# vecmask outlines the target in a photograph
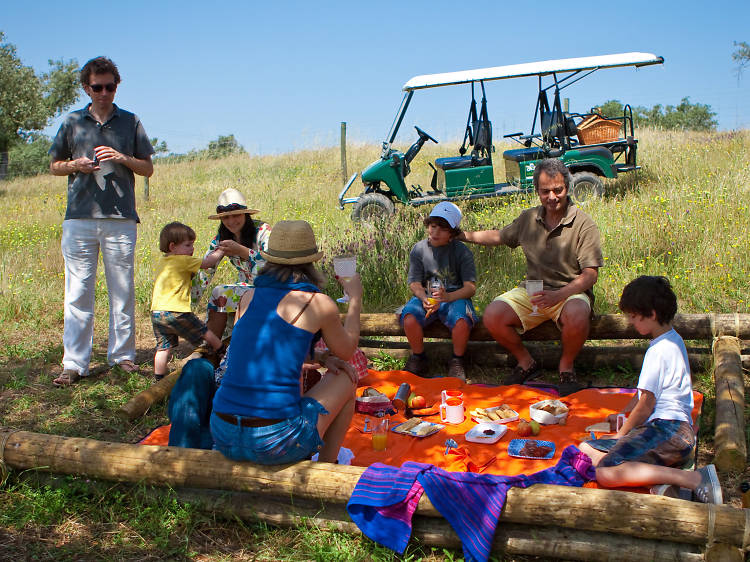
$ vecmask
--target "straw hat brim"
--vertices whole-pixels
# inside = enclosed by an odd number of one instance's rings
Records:
[[[260,254],[267,262],[285,265],[294,265],[314,262],[320,260],[323,256],[323,252],[319,251],[312,254],[304,255],[293,257],[282,257],[267,253],[266,251],[260,250]]]
[[[208,219],[216,220],[225,217],[234,215],[243,214],[253,215],[258,213],[261,211],[254,209],[239,209],[235,210],[216,214],[208,216]]]

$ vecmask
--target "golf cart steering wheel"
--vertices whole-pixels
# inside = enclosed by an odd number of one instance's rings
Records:
[[[419,127],[415,126],[415,128],[418,133],[420,137],[423,137],[434,142],[434,143],[438,144],[438,141],[435,139],[430,135],[419,128]]]

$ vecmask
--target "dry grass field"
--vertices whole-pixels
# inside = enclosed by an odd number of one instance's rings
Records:
[[[156,164],[147,201],[138,180],[139,235],[136,274],[138,359],[142,373],[129,375],[106,366],[107,297],[102,267],[97,278],[95,349],[91,379],[66,390],[52,387],[51,378],[60,370],[63,296],[64,289],[60,237],[66,198],[65,178],[41,176],[0,183],[0,426],[46,433],[133,442],[167,420],[163,404],[133,424],[120,421],[113,412],[133,395],[150,384],[153,343],[149,312],[154,262],[158,256],[158,233],[165,223],[178,219],[197,230],[197,252],[208,244],[218,224],[205,218],[214,211],[218,194],[229,186],[241,190],[266,223],[302,217],[313,225],[325,256],[321,265],[332,278],[331,256],[346,248],[357,253],[365,288],[365,312],[390,312],[407,300],[406,271],[409,248],[425,234],[420,222],[427,208],[400,208],[389,224],[376,227],[351,223],[348,210],[338,211],[335,198],[342,185],[338,147],[271,156],[238,155],[216,160]],[[643,167],[637,178],[625,177],[607,184],[607,195],[586,207],[601,229],[606,265],[595,288],[598,313],[615,313],[621,289],[631,279],[642,274],[667,275],[675,286],[681,312],[750,312],[750,233],[750,131],[712,134],[642,131],[638,156]],[[142,487],[89,483],[73,478],[44,479],[34,474],[12,473],[0,488],[0,559],[75,560],[145,560],[168,559],[225,560],[396,560],[395,556],[364,539],[309,529],[282,530],[216,518],[181,504],[169,492],[155,493]],[[480,312],[493,297],[522,279],[525,267],[520,250],[473,247],[479,275],[475,305]],[[465,230],[504,225],[536,200],[527,194],[462,204]],[[711,457],[713,403],[710,366],[694,375],[696,387],[706,394],[700,455],[704,462]],[[431,145],[416,158],[408,183],[427,185],[432,172],[427,160],[455,153],[456,146]],[[375,145],[348,146],[348,173],[362,169],[380,154]],[[461,553],[413,546],[407,551],[406,560],[455,560]],[[739,505],[737,483],[750,477],[749,471],[724,477],[724,491],[730,503]],[[616,370],[594,374],[604,382],[634,382],[637,372]],[[507,146],[497,145],[496,181],[504,177],[500,155]],[[233,280],[233,268],[224,263],[218,279]],[[499,380],[499,373],[483,371],[475,376],[489,382]],[[340,297],[340,289],[329,281],[328,293]],[[198,309],[205,310],[205,296]]]

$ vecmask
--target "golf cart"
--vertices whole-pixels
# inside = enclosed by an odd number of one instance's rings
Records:
[[[618,174],[637,170],[637,141],[634,136],[632,109],[625,104],[622,116],[615,118],[604,117],[595,110],[585,113],[570,113],[563,108],[560,95],[561,90],[600,69],[627,66],[639,67],[663,63],[663,58],[649,53],[632,53],[555,60],[414,77],[402,87],[405,93],[379,158],[360,173],[365,190],[357,197],[345,197],[358,174],[352,175],[338,196],[339,208],[352,203],[352,220],[361,220],[394,214],[396,202],[414,206],[446,200],[462,200],[492,197],[533,190],[532,177],[536,162],[545,158],[560,158],[574,175],[570,195],[578,202],[601,195],[605,186],[601,178],[616,178]],[[463,142],[458,155],[435,160],[430,188],[426,191],[419,185],[408,187],[404,179],[410,172],[410,164],[427,141],[439,142],[419,127],[415,127],[418,138],[405,153],[391,148],[416,90],[467,83],[471,85],[471,101]],[[488,115],[485,82],[493,80],[537,76],[539,90],[530,134],[512,133],[503,136],[519,143],[520,148],[503,152],[506,183],[495,183],[493,164],[492,125]],[[475,95],[481,89],[479,111]],[[543,84],[546,77],[551,77],[551,84]]]

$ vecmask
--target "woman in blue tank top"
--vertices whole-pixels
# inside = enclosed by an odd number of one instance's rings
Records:
[[[318,250],[312,229],[306,221],[280,221],[270,233],[267,251],[260,251],[267,263],[255,280],[255,288],[243,294],[227,358],[227,368],[213,402],[210,426],[216,449],[233,460],[247,460],[263,464],[286,464],[304,459],[319,451],[319,461],[334,462],[353,415],[357,378],[350,368],[326,376],[306,393],[301,393],[300,374],[302,364],[311,352],[314,335],[320,332],[331,354],[341,360],[348,360],[355,351],[359,339],[362,286],[358,274],[349,280],[339,279],[350,300],[345,322],[341,324],[337,304],[318,289],[323,283],[323,276],[312,264],[323,256]]]

